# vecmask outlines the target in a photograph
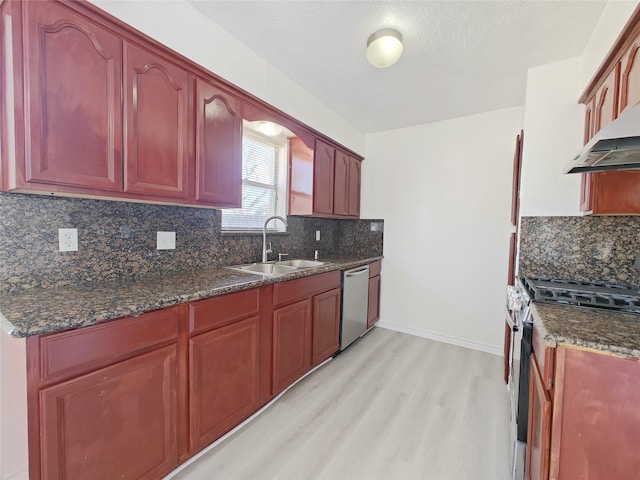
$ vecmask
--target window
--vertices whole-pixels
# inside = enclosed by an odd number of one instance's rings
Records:
[[[267,137],[245,127],[243,135],[242,154],[242,208],[222,210],[222,229],[226,231],[262,231],[265,219],[274,215],[286,216],[286,187],[287,171],[286,167],[287,147],[286,140],[275,137]],[[280,222],[270,222],[269,227],[270,231],[285,231],[285,226]]]

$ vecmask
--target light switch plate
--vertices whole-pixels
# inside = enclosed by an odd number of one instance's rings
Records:
[[[382,231],[383,227],[383,224],[380,222],[371,222],[370,226],[370,230],[373,232],[378,232]]]
[[[59,252],[78,251],[78,236],[76,228],[58,228],[59,246]]]
[[[176,232],[169,232],[157,231],[157,250],[168,250],[176,248]]]

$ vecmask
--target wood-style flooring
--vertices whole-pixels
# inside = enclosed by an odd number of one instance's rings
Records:
[[[174,476],[175,480],[234,479],[426,479],[510,479],[511,450],[508,429],[509,415],[508,392],[502,380],[502,357],[378,328],[375,328],[345,352],[304,379],[288,391],[273,405],[249,424]]]

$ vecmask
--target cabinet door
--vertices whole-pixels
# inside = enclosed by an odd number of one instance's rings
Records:
[[[122,51],[120,38],[79,15],[54,2],[22,2],[26,16],[24,41],[27,108],[25,114],[26,152],[25,181],[118,191],[122,190],[121,134],[122,130],[121,91],[122,79]]]
[[[359,218],[360,214],[360,196],[361,174],[361,161],[353,157],[349,157],[349,192],[348,211],[348,215],[352,217]]]
[[[292,137],[289,141],[289,214],[294,215],[311,215],[313,212],[313,162],[314,151],[306,146],[302,140],[296,137]]]
[[[189,78],[188,73],[159,56],[125,42],[124,47],[125,130],[125,191],[135,193],[185,199],[187,195],[189,151],[188,117],[189,113]]]
[[[242,207],[242,121],[241,104],[237,99],[207,82],[198,79],[196,91],[196,198],[198,202],[210,203],[217,206]]]
[[[537,366],[536,357],[532,353],[530,364],[529,396],[528,425],[526,453],[526,480],[547,480],[549,475],[551,419],[551,401],[542,381],[541,375]]]
[[[559,347],[557,351],[556,386],[553,410],[551,478],[595,480],[604,479],[639,479],[640,463],[637,446],[640,441],[640,411],[637,407],[640,390],[640,361],[636,358],[622,358],[595,352]]]
[[[334,189],[333,212],[336,215],[348,215],[349,211],[349,173],[350,163],[349,156],[344,152],[337,149],[335,155],[334,178]]]
[[[618,63],[608,76],[594,97],[592,109],[587,112],[593,119],[587,120],[591,127],[589,134],[589,138],[596,134],[601,128],[610,123],[617,118],[618,112],[618,93],[620,64]],[[581,188],[580,207],[581,211],[597,213],[604,213],[598,211],[600,200],[600,195],[604,190],[601,184],[603,172],[597,173],[587,173],[582,175]],[[619,175],[608,176],[611,178],[619,176],[620,172],[613,172]],[[609,194],[616,196],[615,190]]]
[[[276,394],[291,384],[309,370],[311,362],[311,299],[307,299],[285,307],[279,308],[273,311],[273,360],[272,393]]]
[[[312,365],[316,365],[325,360],[337,351],[339,347],[340,304],[340,289],[338,288],[313,297],[313,321],[312,344]]]
[[[632,43],[625,53],[623,54],[621,66],[619,113],[621,113],[627,109],[634,106],[640,102],[640,57],[638,54],[640,50],[640,34]]]
[[[333,203],[334,195],[333,191],[334,185],[334,174],[335,152],[334,148],[318,140],[317,139],[314,155],[314,168],[313,209],[314,213],[325,214],[333,214]]]
[[[369,279],[368,302],[367,328],[371,328],[375,324],[379,318],[380,290],[380,283],[381,279],[380,274]]]
[[[619,62],[609,74],[596,94],[595,98],[593,128],[593,134],[597,133],[601,128],[610,123],[618,117],[618,90],[620,65]]]
[[[157,479],[171,471],[178,464],[176,427],[177,417],[176,346],[169,346],[42,390],[40,394],[41,438],[43,449],[41,454],[42,478],[68,480],[129,478],[134,479]]]
[[[194,337],[190,341],[190,453],[193,454],[205,447],[240,423],[258,408],[259,353],[259,317],[256,316]]]

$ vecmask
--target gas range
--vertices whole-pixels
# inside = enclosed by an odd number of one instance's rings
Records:
[[[522,276],[519,280],[521,290],[532,302],[556,303],[613,310],[622,312],[640,314],[640,290],[625,286],[587,282],[582,282],[563,279],[551,279],[547,278]]]

